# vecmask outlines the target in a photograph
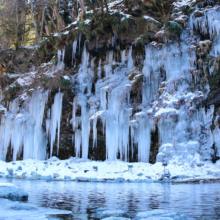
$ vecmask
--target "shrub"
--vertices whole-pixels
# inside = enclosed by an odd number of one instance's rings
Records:
[[[179,24],[173,21],[167,21],[165,26],[168,30],[169,31],[172,33],[180,35],[182,33],[183,29]]]

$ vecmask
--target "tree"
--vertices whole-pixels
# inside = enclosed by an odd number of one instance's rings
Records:
[[[27,30],[25,29],[26,19],[26,13],[27,9],[25,6],[25,0],[20,0],[12,1],[14,0],[9,0],[7,1],[1,1],[0,4],[0,43],[4,48],[5,44],[5,39],[8,43],[7,44],[8,46],[12,45],[16,48],[20,46],[25,40],[25,35]]]

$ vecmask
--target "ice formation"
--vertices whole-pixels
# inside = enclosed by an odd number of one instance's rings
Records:
[[[45,105],[47,102],[48,96],[48,92],[34,92],[31,98],[24,103],[22,107],[19,107],[19,102],[16,98],[9,106],[9,112],[8,110],[4,116],[3,114],[1,118],[0,133],[0,144],[1,142],[0,151],[0,155],[1,159],[5,160],[9,146],[10,147],[13,152],[13,160],[20,156],[23,151],[23,158],[25,159],[29,158],[38,159],[46,159],[46,153],[47,139],[42,127]]]
[[[50,156],[52,156],[53,148],[54,143],[56,138],[56,132],[57,134],[57,156],[59,152],[60,128],[60,125],[62,113],[62,102],[63,94],[60,92],[56,94],[54,100],[54,104],[52,105],[51,114],[51,119],[47,119],[47,131],[48,135],[50,132]]]
[[[73,61],[75,58],[77,46],[77,41],[76,39],[73,43],[72,57],[72,64],[73,66]]]
[[[48,96],[49,92],[35,91],[30,99],[25,100],[24,104],[20,107],[19,99],[15,99],[9,106],[9,110],[1,117],[0,134],[0,158],[5,161],[9,146],[13,154],[13,160],[21,156],[22,151],[23,153],[23,159],[27,159],[29,158],[42,160],[48,158],[47,149],[48,137],[50,137],[51,143],[51,148],[53,148],[53,144],[55,140],[56,136],[56,129],[58,134],[57,141],[58,151],[59,147],[59,142],[60,124],[62,109],[62,93],[56,93],[54,103],[52,109],[51,119],[47,119],[47,132],[44,131],[42,127],[45,109],[45,105],[47,104]]]
[[[220,10],[219,6],[217,6],[212,9],[208,10],[205,10],[202,17],[196,17],[193,15],[190,20],[190,26],[192,30],[194,26],[195,27],[197,31],[198,30],[205,36],[207,36],[207,34],[210,38],[211,40],[214,36],[214,46],[213,44],[211,55],[217,56],[220,55]]]
[[[96,84],[95,94],[91,94],[92,69],[89,70],[89,59],[82,61],[81,69],[85,67],[87,73],[86,77],[81,73],[80,79],[79,83],[86,82],[85,86],[89,86],[86,96],[82,96],[85,100],[87,96],[88,108],[85,115],[81,115],[84,119],[88,119],[88,111],[93,125],[93,148],[97,143],[97,119],[100,118],[103,125],[103,135],[106,134],[106,159],[111,160],[121,159],[127,161],[129,160],[129,148],[133,157],[134,148],[137,147],[138,151],[138,161],[143,162],[148,162],[149,158],[151,142],[151,132],[155,130],[155,126],[158,126],[160,148],[157,161],[161,161],[164,158],[173,158],[178,154],[182,160],[196,158],[199,153],[203,160],[210,160],[212,154],[213,142],[219,147],[218,128],[212,133],[210,128],[210,124],[213,118],[213,106],[206,112],[204,108],[197,110],[192,107],[194,99],[205,96],[202,92],[192,89],[192,84],[196,82],[196,78],[192,76],[192,71],[196,69],[195,63],[196,57],[196,52],[187,38],[191,36],[193,38],[193,28],[202,30],[205,35],[208,30],[211,36],[215,32],[219,33],[219,13],[218,9],[214,9],[206,12],[202,18],[190,19],[190,30],[183,31],[181,44],[164,45],[159,48],[153,44],[146,46],[145,51],[145,61],[142,73],[144,77],[141,111],[132,116],[132,106],[129,102],[130,92],[132,82],[128,80],[129,72],[133,69],[132,48],[131,46],[128,51],[121,51],[121,62],[116,63],[114,59],[114,54],[111,50],[107,55],[104,67],[105,73],[105,77],[101,79],[99,73],[99,78]],[[218,40],[217,45],[213,45],[211,53],[218,54]],[[83,140],[84,134],[77,129],[76,136]],[[89,57],[84,47],[83,57]],[[114,64],[119,65],[115,70],[111,69]],[[88,133],[86,133],[86,143],[88,143]],[[206,130],[206,135],[202,132],[202,128]],[[79,143],[77,152],[79,152],[79,146],[81,142],[77,141]],[[209,25],[207,30],[207,21]],[[156,125],[155,120],[159,122]],[[184,104],[180,104],[183,100]],[[86,100],[83,106],[85,107]],[[191,23],[193,19],[194,24]]]
[[[63,51],[59,50],[57,52],[57,60],[58,58],[57,66],[57,70],[59,70],[63,71],[65,67],[64,61],[65,55],[65,49],[61,50]]]

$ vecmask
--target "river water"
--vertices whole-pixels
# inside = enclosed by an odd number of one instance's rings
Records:
[[[162,184],[158,183],[94,183],[68,182],[55,182],[35,181],[0,179],[0,182],[10,182],[23,189],[29,193],[29,197],[28,204],[40,207],[47,207],[55,209],[66,210],[72,211],[72,214],[60,215],[53,215],[53,218],[58,219],[94,219],[92,216],[91,210],[95,208],[106,208],[112,210],[118,209],[127,211],[130,217],[134,217],[138,212],[156,209],[164,209],[185,214],[190,217],[193,217],[197,219],[220,219],[220,183],[200,184],[179,184],[173,185],[169,183]],[[18,210],[18,216],[22,219]],[[31,211],[29,211],[30,215],[31,220]]]

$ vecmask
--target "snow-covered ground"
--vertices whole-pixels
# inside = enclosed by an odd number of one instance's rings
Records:
[[[97,182],[140,182],[144,181],[149,182],[154,181],[159,179],[163,173],[164,168],[160,162],[155,164],[143,163],[129,163],[121,161],[106,161],[104,162],[84,160],[72,157],[66,160],[60,160],[55,157],[53,157],[48,160],[42,161],[29,159],[21,161],[16,161],[8,163],[0,161],[0,176],[3,178],[12,178],[32,180],[37,179],[42,180],[79,181],[90,182],[88,181]],[[203,179],[216,177],[220,177],[220,164],[219,160],[216,164],[209,162],[193,164],[177,164],[174,160],[167,165],[166,169],[170,170],[171,178],[185,179],[190,178],[196,178]],[[133,165],[132,169],[128,169],[128,165]],[[93,167],[98,167],[96,172]]]

